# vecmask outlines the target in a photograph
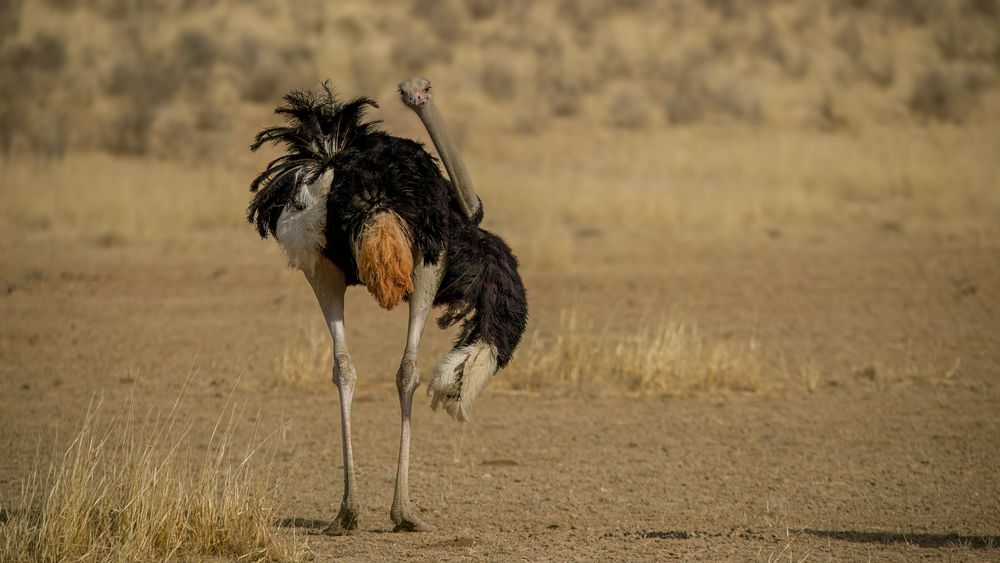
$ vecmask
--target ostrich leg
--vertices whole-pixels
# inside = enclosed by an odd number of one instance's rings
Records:
[[[393,531],[430,531],[434,529],[417,517],[410,502],[408,482],[411,407],[413,394],[420,382],[418,369],[416,365],[419,343],[426,318],[432,307],[444,270],[444,259],[442,256],[437,265],[429,266],[421,264],[413,269],[414,290],[410,298],[410,310],[406,348],[397,375],[396,381],[401,410],[401,431],[399,455],[394,495],[390,515],[395,526]]]
[[[344,474],[344,492],[340,509],[334,521],[325,531],[329,534],[340,535],[357,528],[358,508],[351,439],[351,426],[350,417],[352,397],[356,380],[356,374],[347,348],[344,319],[344,297],[346,288],[345,277],[342,271],[326,259],[318,259],[313,272],[306,272],[306,276],[316,295],[332,337],[333,343],[333,369],[332,378],[338,389],[340,401]]]

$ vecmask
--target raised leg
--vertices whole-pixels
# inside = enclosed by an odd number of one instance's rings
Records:
[[[355,475],[351,442],[351,426],[350,417],[352,398],[356,380],[356,373],[350,358],[346,342],[344,315],[345,276],[341,270],[325,259],[319,259],[313,272],[306,272],[306,276],[316,295],[332,337],[333,343],[333,369],[332,378],[338,389],[340,401],[344,474],[344,492],[341,505],[335,521],[324,531],[329,534],[340,535],[357,528],[358,510]]]
[[[417,517],[409,499],[408,478],[410,435],[410,425],[413,395],[420,382],[416,361],[420,338],[427,316],[431,309],[444,270],[443,259],[435,266],[416,266],[413,273],[414,288],[410,301],[410,311],[406,346],[396,380],[401,410],[401,431],[399,455],[395,488],[390,516],[395,526],[394,531],[429,531],[434,528]]]

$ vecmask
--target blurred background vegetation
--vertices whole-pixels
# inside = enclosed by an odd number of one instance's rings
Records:
[[[254,129],[267,122],[267,112],[288,89],[312,87],[328,77],[347,95],[372,95],[389,107],[397,80],[412,73],[428,74],[448,97],[447,117],[457,122],[476,115],[476,127],[529,136],[560,121],[578,121],[595,128],[635,131],[730,123],[837,131],[856,127],[939,123],[996,125],[1000,61],[1000,2],[993,0],[701,0],[609,0],[534,2],[528,0],[234,1],[226,0],[4,0],[0,7],[0,150],[6,154],[28,152],[56,158],[76,149],[171,159],[214,159],[245,148]]]

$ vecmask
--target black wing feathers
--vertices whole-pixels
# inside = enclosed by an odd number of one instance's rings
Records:
[[[251,192],[255,194],[248,209],[247,220],[255,226],[260,236],[266,238],[268,234],[274,235],[278,218],[285,205],[294,198],[296,185],[301,181],[310,182],[331,166],[335,155],[353,140],[377,132],[377,122],[363,121],[368,107],[377,107],[377,103],[370,98],[360,97],[345,103],[339,102],[329,83],[324,83],[321,92],[295,91],[284,97],[284,104],[276,109],[275,113],[286,117],[287,125],[264,128],[256,137],[250,148],[254,151],[269,143],[282,145],[287,153],[271,162],[251,183]]]

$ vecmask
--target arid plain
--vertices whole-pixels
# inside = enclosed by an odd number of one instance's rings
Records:
[[[992,560],[1000,557],[1000,203],[999,7],[994,2],[703,2],[551,3],[430,2],[254,4],[98,2],[87,7],[54,0],[10,5],[2,13],[3,159],[0,172],[0,556],[5,560],[285,559]],[[395,99],[395,81],[415,72],[433,79],[439,107],[456,133],[486,210],[485,226],[504,237],[520,257],[532,315],[522,348],[462,425],[428,409],[422,391],[415,412],[411,488],[418,509],[438,530],[424,535],[388,533],[400,418],[393,379],[405,341],[406,311],[382,312],[362,287],[347,291],[348,337],[359,378],[354,407],[354,445],[363,509],[357,534],[324,536],[342,493],[339,417],[327,335],[308,284],[244,222],[249,180],[275,153],[252,155],[245,148],[285,91],[330,78],[347,95],[371,95],[387,131],[426,140],[419,122]],[[454,336],[431,327],[425,334],[419,364],[425,379]]]

